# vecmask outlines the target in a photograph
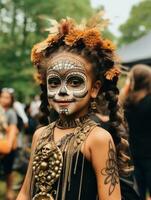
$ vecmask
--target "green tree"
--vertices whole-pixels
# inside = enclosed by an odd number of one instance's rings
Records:
[[[40,19],[41,15],[42,16],[53,18],[59,20],[67,16],[75,18],[78,22],[82,18],[87,18],[97,11],[91,8],[90,0],[78,0],[74,1],[68,0],[46,0],[48,1],[40,0],[0,0],[0,35],[1,33],[0,42],[0,87],[12,87],[16,90],[20,97],[29,96],[35,94],[39,90],[33,78],[34,70],[30,61],[30,54],[32,46],[36,43],[42,40],[46,37],[48,33],[44,31],[44,28],[49,27],[48,21]],[[108,30],[103,33],[109,38],[113,38],[114,37]]]
[[[76,0],[78,1],[62,0],[57,1],[49,0],[45,1],[41,0],[36,1],[34,0],[0,0],[0,35],[1,33],[0,42],[0,87],[14,87],[20,96],[27,96],[31,95],[37,92],[38,88],[34,82],[33,75],[34,70],[31,66],[30,57],[30,52],[33,45],[41,40],[46,37],[47,33],[43,32],[43,28],[46,27],[46,22],[39,19],[39,16],[44,15],[48,16],[52,18],[59,19],[63,17],[70,16],[75,18],[78,20],[83,17],[89,17],[93,12],[89,0]]]
[[[129,19],[123,24],[119,27],[120,33],[121,31],[122,35],[119,40],[119,43],[124,44],[130,43],[135,40],[148,33],[151,29],[151,1],[149,0],[143,0],[138,4],[132,7],[132,9],[130,13]]]

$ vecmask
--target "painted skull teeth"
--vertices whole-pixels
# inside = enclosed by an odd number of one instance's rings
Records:
[[[70,103],[78,101],[82,98],[86,96],[88,94],[87,85],[87,77],[86,72],[84,66],[84,64],[79,62],[78,63],[76,59],[65,59],[61,58],[61,59],[55,62],[53,62],[47,71],[47,86],[48,98],[54,102],[58,103],[59,110],[57,112],[68,115],[70,112],[69,106],[70,108]],[[64,102],[69,104],[63,105],[62,99],[64,99],[67,101]],[[66,100],[69,99],[73,101]]]

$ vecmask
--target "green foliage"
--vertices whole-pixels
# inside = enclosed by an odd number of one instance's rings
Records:
[[[87,18],[91,16],[96,10],[91,9],[90,0],[78,0],[74,1],[68,0],[49,0],[45,1],[41,0],[0,0],[0,59],[0,87],[14,87],[19,97],[24,98],[33,95],[38,91],[38,87],[35,83],[33,77],[33,73],[34,69],[30,61],[30,54],[32,46],[36,43],[44,39],[48,34],[43,30],[48,26],[47,22],[41,19],[41,16],[50,17],[59,20],[68,16],[75,18],[78,21],[83,18]],[[109,37],[113,37],[109,31],[105,32]]]
[[[139,38],[147,33],[151,30],[151,1],[149,0],[143,0],[137,5],[133,6],[131,11],[129,19],[125,22],[127,23],[122,24],[119,29],[121,31],[122,35],[119,41],[119,43],[124,44],[130,43],[135,40]]]
[[[49,0],[45,1],[41,0],[4,0],[0,2],[0,35],[1,33],[0,42],[0,80],[0,87],[13,87],[17,92],[18,96],[22,97],[29,96],[36,93],[38,91],[38,87],[35,83],[33,76],[33,68],[30,61],[30,52],[33,45],[34,44],[42,40],[46,37],[47,33],[43,31],[46,26],[46,22],[44,20],[40,20],[39,16],[43,15],[59,19],[63,17],[70,16],[75,18],[78,20],[83,17],[87,17],[91,15],[93,11],[91,8],[89,0],[76,0],[78,1],[62,0],[57,1]]]

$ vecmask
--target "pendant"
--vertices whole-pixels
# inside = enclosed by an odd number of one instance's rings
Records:
[[[48,194],[40,192],[40,193],[35,195],[32,199],[33,200],[54,200],[54,199],[51,194]]]

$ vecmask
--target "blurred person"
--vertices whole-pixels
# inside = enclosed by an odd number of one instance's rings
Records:
[[[19,121],[18,123],[18,127],[20,131],[21,130],[25,127],[28,127],[28,118],[24,109],[24,105],[20,102],[16,100],[15,100],[13,104],[13,107],[16,112],[17,116],[19,117],[21,121],[19,125]]]
[[[19,131],[18,140],[18,150],[23,147],[24,143],[23,142],[23,135],[24,129],[28,127],[28,118],[24,109],[24,104],[14,98],[14,100],[13,107],[17,115],[17,127]],[[15,91],[14,92],[15,94]]]
[[[17,117],[15,112],[13,109],[13,105],[14,99],[13,92],[14,92],[12,88],[3,88],[0,93],[0,104],[4,110],[8,126],[7,127],[6,133],[7,151],[5,155],[0,160],[0,164],[3,169],[4,173],[6,177],[6,199],[9,200],[14,200],[14,193],[12,189],[13,183],[14,178],[13,177],[12,170],[15,157],[16,150],[17,146],[17,136],[18,132],[17,125]],[[0,152],[0,153],[4,153],[2,152]]]
[[[28,120],[28,125],[25,129],[25,135],[27,139],[26,142],[27,144],[31,144],[32,138],[33,135],[37,127],[38,123],[38,122],[35,118],[31,116],[31,109],[30,104],[27,104],[25,107],[25,112],[27,116]]]
[[[120,136],[121,130],[119,126],[124,123],[123,116],[119,116],[119,110],[117,94],[118,94],[117,82],[119,73],[119,69],[114,65],[115,53],[114,46],[111,41],[103,39],[96,23],[93,24],[91,18],[91,24],[84,26],[76,24],[73,19],[68,18],[52,24],[57,26],[51,28],[57,32],[50,33],[47,39],[42,42],[35,45],[32,50],[32,60],[36,67],[42,92],[41,97],[41,109],[48,117],[51,109],[55,110],[58,114],[56,121],[37,130],[33,137],[31,158],[23,186],[16,200],[43,199],[50,199],[75,200],[79,199],[86,200],[90,199],[121,200],[122,197],[120,188],[119,175],[131,172],[131,168],[128,164],[129,157],[125,155],[126,140]],[[106,103],[108,101],[109,117],[112,129],[110,133],[97,125],[94,121],[90,119],[90,113],[94,107],[94,102],[104,92],[106,95]]]
[[[31,115],[31,116],[36,118],[39,113],[40,109],[40,103],[41,105],[40,96],[38,95],[36,95],[30,105]]]
[[[8,126],[6,117],[5,112],[2,106],[0,104],[0,138],[1,140],[4,136],[4,134],[2,133],[6,132]]]
[[[139,64],[134,66],[133,66],[128,75],[126,82],[126,84],[122,90],[121,98],[122,97],[121,103],[123,103],[125,110],[125,114],[129,127],[129,135],[130,147],[133,158],[135,169],[135,174],[138,185],[142,198],[145,199],[147,190],[150,194],[151,197],[151,69],[148,65]]]

